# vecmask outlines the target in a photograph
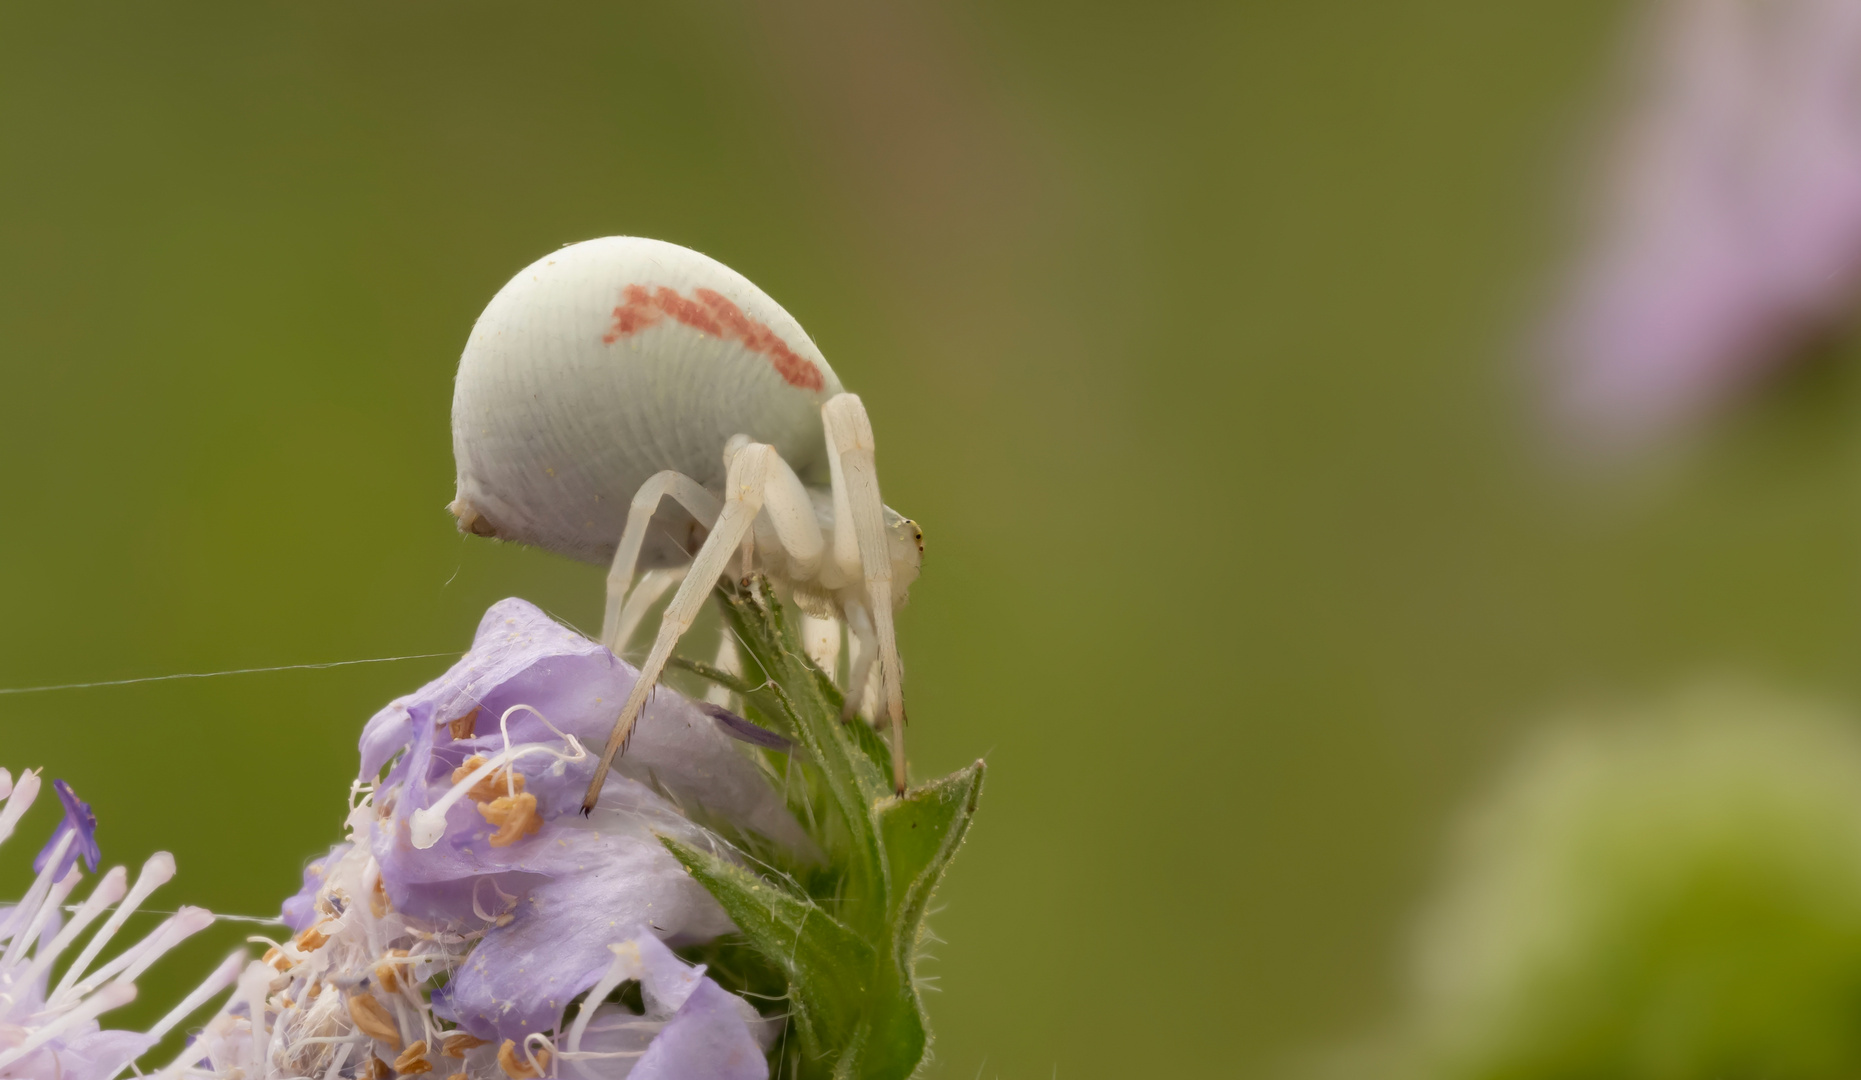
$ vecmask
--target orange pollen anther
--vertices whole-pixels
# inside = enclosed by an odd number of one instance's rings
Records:
[[[488,1040],[480,1039],[464,1032],[453,1032],[446,1035],[442,1042],[442,1051],[443,1056],[462,1058],[467,1050],[490,1044]]]
[[[476,707],[464,715],[446,723],[450,736],[454,741],[472,738],[475,734],[476,720],[481,708]]]
[[[395,958],[406,958],[409,954],[406,949],[390,949],[383,959],[374,966],[373,974],[385,992],[396,993],[400,990],[399,966],[395,962]]]
[[[514,796],[500,797],[476,806],[480,815],[498,829],[488,838],[492,847],[508,846],[540,830],[543,823],[536,811],[536,798],[533,794],[521,793]]]
[[[423,1040],[410,1045],[393,1063],[393,1068],[398,1074],[411,1075],[430,1072],[433,1066],[426,1056],[427,1043]]]
[[[534,1055],[536,1065],[532,1066],[526,1058],[519,1056],[517,1044],[514,1040],[507,1039],[501,1045],[497,1054],[498,1063],[505,1073],[514,1080],[534,1080],[548,1067],[550,1055],[548,1051],[540,1049]]]
[[[514,773],[506,768],[500,768],[480,779],[468,792],[470,799],[482,803],[525,790],[525,778],[519,773]],[[473,755],[452,773],[451,780],[453,784],[462,783],[474,772],[486,764],[487,759],[480,755]]]
[[[322,932],[322,922],[307,928],[296,937],[295,942],[298,948],[305,952],[315,951],[328,941],[328,936]]]
[[[402,1045],[399,1030],[387,1008],[370,993],[358,993],[348,1000],[348,1012],[356,1027],[371,1037],[387,1042],[398,1051]]]

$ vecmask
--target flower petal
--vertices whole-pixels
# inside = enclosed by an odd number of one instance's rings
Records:
[[[34,860],[32,867],[35,874],[42,872],[61,839],[68,833],[76,832],[77,838],[70,846],[53,875],[54,879],[63,877],[81,856],[90,871],[95,872],[101,853],[95,837],[97,820],[89,804],[81,801],[66,781],[57,778],[53,785],[64,807],[64,818]]]
[[[317,895],[322,886],[327,869],[341,859],[353,845],[347,842],[336,844],[327,855],[308,864],[303,872],[302,887],[298,893],[283,902],[281,914],[282,921],[295,932],[302,932],[319,919],[315,906]]]
[[[742,1009],[745,1003],[710,980],[701,978],[671,1021],[655,1037],[628,1077],[632,1080],[766,1080],[769,1071],[763,1049],[756,1040]]]
[[[608,945],[631,938],[641,924],[651,924],[651,933],[639,939],[643,958],[653,960],[647,970],[659,992],[678,997],[689,992],[666,964],[684,968],[652,934],[692,941],[707,940],[734,929],[720,907],[654,838],[615,835],[600,838],[602,848],[589,854],[587,872],[554,878],[535,886],[515,908],[511,922],[488,932],[453,978],[446,1001],[455,1020],[478,1038],[521,1039],[525,1034],[557,1028],[570,1000],[592,987],[613,960]],[[651,956],[655,946],[664,957]]]
[[[481,621],[472,649],[443,676],[377,714],[362,735],[361,778],[371,781],[396,754],[402,755],[387,779],[399,783],[423,806],[430,804],[429,786],[449,783],[450,771],[472,753],[489,754],[505,748],[501,720],[511,743],[563,743],[552,728],[576,737],[588,749],[603,746],[638,672],[600,645],[556,623],[532,604],[512,597],[492,606]],[[659,787],[683,805],[704,810],[778,842],[806,851],[809,842],[761,771],[707,713],[675,691],[663,687],[654,693],[624,754],[614,762],[616,772]],[[590,760],[560,773],[555,799],[537,792],[544,820],[576,811],[594,766]],[[470,729],[466,739],[453,738],[453,722]],[[527,710],[505,713],[522,704],[547,718],[548,724]]]

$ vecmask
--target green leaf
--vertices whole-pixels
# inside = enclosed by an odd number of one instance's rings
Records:
[[[875,994],[875,956],[872,948],[810,899],[709,853],[662,835],[661,842],[716,899],[750,942],[788,974],[795,1021],[805,1052],[812,1057],[836,1055],[852,1045],[861,1025],[862,1005]]]
[[[685,670],[701,678],[742,695],[752,695],[759,689],[745,681],[739,676],[724,671],[710,664],[675,655],[668,659],[668,666]]]
[[[860,897],[874,895],[883,872],[877,838],[869,815],[872,802],[889,791],[885,770],[863,746],[857,726],[839,720],[839,696],[806,655],[780,604],[774,601],[761,579],[753,579],[741,586],[723,586],[718,591],[726,619],[742,646],[746,683],[760,681],[756,694],[746,695],[746,703],[768,716],[780,717],[776,727],[808,751],[810,767],[834,813],[826,833],[817,830],[815,839],[847,873],[849,893]],[[842,919],[864,931],[877,930],[877,925],[845,912]]]
[[[894,948],[915,949],[917,931],[930,897],[963,839],[978,803],[985,766],[980,760],[963,770],[907,792],[905,796],[882,799],[874,806],[887,866],[888,918],[898,936]]]
[[[965,835],[977,807],[984,770],[982,762],[896,797],[890,789],[890,747],[868,724],[841,722],[842,694],[810,659],[767,583],[755,578],[720,585],[717,593],[729,631],[740,641],[744,675],[733,676],[696,662],[680,665],[741,695],[746,714],[793,739],[799,751],[779,764],[765,756],[802,826],[827,858],[827,866],[805,866],[768,851],[754,860],[768,875],[670,839],[661,840],[736,922],[745,941],[786,977],[796,1038],[788,1042],[777,1071],[796,1080],[908,1080],[922,1062],[931,1037],[916,985],[917,950],[928,902]]]

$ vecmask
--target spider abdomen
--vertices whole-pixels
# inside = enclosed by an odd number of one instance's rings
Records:
[[[723,480],[723,445],[735,433],[772,445],[806,482],[820,482],[827,474],[820,406],[842,390],[834,371],[796,320],[746,278],[707,256],[669,243],[633,237],[611,237],[568,246],[528,266],[500,290],[477,321],[461,358],[453,405],[454,450],[459,472],[454,512],[468,531],[540,546],[580,560],[605,564],[612,559],[634,493],[656,472],[672,468],[713,489]],[[644,566],[680,560],[690,518],[669,504],[642,555]]]

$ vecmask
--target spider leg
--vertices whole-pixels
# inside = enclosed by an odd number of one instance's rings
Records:
[[[728,674],[738,676],[742,675],[742,666],[736,638],[727,625],[720,635],[717,654],[712,666]],[[726,687],[713,684],[705,690],[705,701],[726,708],[733,708],[734,693]]]
[[[689,569],[688,565],[650,570],[641,576],[638,586],[629,591],[619,613],[618,622],[611,641],[604,642],[617,656],[627,649],[645,616],[652,605],[683,580]]]
[[[869,599],[892,734],[893,777],[895,790],[902,795],[907,782],[904,746],[905,717],[902,693],[902,667],[898,653],[893,622],[892,567],[885,539],[883,510],[876,470],[875,444],[870,421],[858,396],[845,392],[829,400],[822,409],[833,476],[836,517],[835,559],[845,565],[843,539],[848,521]]]
[[[864,709],[869,717],[874,715],[866,698],[872,673],[876,670],[877,648],[876,636],[865,606],[857,601],[847,600],[843,604],[847,624],[850,650],[848,678],[846,682],[842,721],[851,721]]]
[[[882,714],[883,682],[879,665],[873,663],[869,668],[868,678],[859,690],[860,713],[874,720],[875,727],[878,719]]]
[[[804,651],[831,680],[836,680],[841,644],[841,625],[839,620],[832,618],[818,618],[804,613],[801,620],[801,629]]]
[[[630,505],[627,522],[607,579],[607,598],[601,641],[613,652],[623,647],[623,602],[631,590],[638,559],[649,525],[663,498],[669,495],[708,529],[712,527],[720,510],[718,499],[690,477],[672,470],[665,470],[649,478],[636,493]]]
[[[583,802],[583,814],[591,813],[613,761],[623,749],[677,642],[690,628],[713,587],[752,530],[759,514],[766,513],[791,567],[818,566],[826,547],[805,488],[773,447],[746,441],[730,458],[722,507],[677,592],[665,610],[655,641],[621,709]]]

